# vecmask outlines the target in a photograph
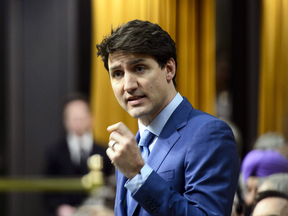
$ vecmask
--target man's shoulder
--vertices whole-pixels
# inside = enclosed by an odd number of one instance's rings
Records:
[[[187,117],[189,121],[197,119],[202,121],[206,121],[219,120],[218,118],[208,113],[195,108],[192,105],[187,99],[188,98],[183,97],[183,100],[179,105],[175,111],[174,115],[179,116],[177,115],[187,116]]]
[[[194,108],[192,112],[191,111],[191,115],[192,117],[202,119],[200,120],[205,121],[206,119],[206,121],[221,120],[216,117],[208,113]]]
[[[55,144],[51,146],[48,151],[53,154],[53,153],[57,153],[61,152],[62,153],[64,151],[68,151],[68,144],[66,139],[64,138],[62,139],[61,139],[58,141],[54,143]]]
[[[198,109],[194,108],[188,100],[184,97],[184,99],[177,109],[177,112],[174,118],[174,122],[178,122],[182,117],[182,123],[185,118],[186,118],[187,124],[185,125],[189,127],[187,128],[194,127],[199,128],[203,126],[208,125],[213,126],[214,124],[216,128],[230,128],[228,124],[224,121],[208,113]]]

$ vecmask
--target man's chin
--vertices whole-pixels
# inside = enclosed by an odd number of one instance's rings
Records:
[[[147,114],[147,113],[142,111],[136,110],[131,110],[133,111],[128,111],[129,115],[132,117],[137,119],[142,118],[148,115]]]
[[[146,116],[142,114],[138,114],[130,113],[132,114],[129,113],[131,117],[136,118],[134,119],[139,119],[144,117]]]

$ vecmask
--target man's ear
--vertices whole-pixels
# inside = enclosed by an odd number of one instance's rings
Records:
[[[170,58],[167,62],[165,68],[166,66],[166,72],[167,70],[166,77],[166,78],[168,82],[172,81],[175,75],[176,71],[176,67],[175,62],[173,58]]]

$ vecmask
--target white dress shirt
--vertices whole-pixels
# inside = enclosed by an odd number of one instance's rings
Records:
[[[80,164],[81,156],[81,150],[83,150],[87,156],[89,155],[92,150],[93,146],[93,136],[92,132],[88,132],[80,136],[78,136],[74,134],[67,134],[67,138],[68,148],[70,153],[71,161],[75,164],[79,165]]]

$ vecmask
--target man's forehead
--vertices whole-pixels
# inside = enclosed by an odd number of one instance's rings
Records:
[[[119,59],[121,61],[125,61],[126,59],[130,59],[132,54],[128,53],[115,52],[111,54],[110,53],[108,59],[108,63],[111,64],[115,63],[117,61],[118,63]]]
[[[64,111],[66,112],[68,110],[76,110],[74,109],[83,110],[89,110],[89,106],[88,103],[84,102],[86,101],[80,100],[74,100],[72,101],[71,101],[65,106]]]
[[[131,61],[133,61],[135,59],[140,59],[140,58],[144,60],[153,58],[154,60],[154,57],[146,54],[136,53],[129,53],[115,52],[111,54],[109,54],[108,59],[108,64],[110,64],[110,65],[116,62],[121,62],[125,63]]]

